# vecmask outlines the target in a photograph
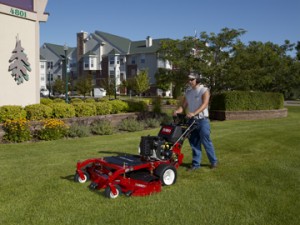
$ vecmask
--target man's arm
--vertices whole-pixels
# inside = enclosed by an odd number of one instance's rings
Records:
[[[188,104],[187,103],[185,96],[183,100],[181,107],[180,105],[174,112],[175,117],[177,115],[175,114],[183,113],[185,109],[186,109]]]

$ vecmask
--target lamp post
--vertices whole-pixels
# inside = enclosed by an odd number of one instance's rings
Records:
[[[66,82],[65,87],[66,92],[65,95],[65,102],[68,103],[69,103],[68,94],[68,79],[67,66],[68,60],[67,55],[68,47],[65,43],[64,47],[65,61],[64,71],[65,73],[65,84]]]
[[[52,87],[51,86],[51,75],[49,71],[48,75],[49,87],[49,94],[48,96],[50,99]]]
[[[116,95],[117,97],[117,75],[116,64],[114,67],[114,73],[115,77],[114,82],[114,95],[115,99],[117,99]]]

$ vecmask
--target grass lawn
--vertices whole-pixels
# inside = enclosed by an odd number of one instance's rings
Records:
[[[2,178],[0,185],[0,225],[7,225],[19,224],[38,225],[48,224],[55,225],[121,224],[132,225],[139,224],[206,225],[255,225],[299,225],[300,215],[300,107],[289,107],[288,118],[259,121],[236,121],[212,122],[212,137],[220,163],[219,169],[211,170],[204,165],[199,171],[191,173],[187,172],[185,167],[191,162],[191,154],[188,142],[184,144],[183,153],[185,154],[184,163],[178,170],[178,178],[175,185],[161,188],[163,192],[144,197],[129,197],[121,196],[114,200],[105,198],[102,191],[90,191],[87,184],[74,183],[73,178],[77,160],[83,160],[88,158],[128,153],[136,154],[141,135],[156,135],[159,129],[129,133],[45,142],[0,145],[0,166]],[[202,163],[207,163],[207,158],[204,152]]]

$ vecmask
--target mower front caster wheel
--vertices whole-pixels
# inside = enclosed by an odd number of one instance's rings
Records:
[[[74,177],[74,181],[77,182],[82,183],[86,183],[89,179],[89,174],[86,172],[84,172],[84,179],[81,178],[77,172],[76,173]]]
[[[165,164],[161,164],[156,168],[154,172],[156,176],[158,176],[163,186],[169,186],[175,183],[176,181],[177,176],[177,172],[176,168],[172,165]]]
[[[108,186],[106,187],[104,192],[105,196],[106,197],[111,199],[115,199],[116,198],[120,195],[121,195],[122,191],[121,193],[121,189],[119,185],[115,185],[116,190],[116,194],[113,194],[113,193],[110,187]]]

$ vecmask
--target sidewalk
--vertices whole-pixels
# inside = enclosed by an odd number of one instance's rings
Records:
[[[288,101],[284,101],[284,106],[300,106],[300,101],[294,100],[286,100]]]

